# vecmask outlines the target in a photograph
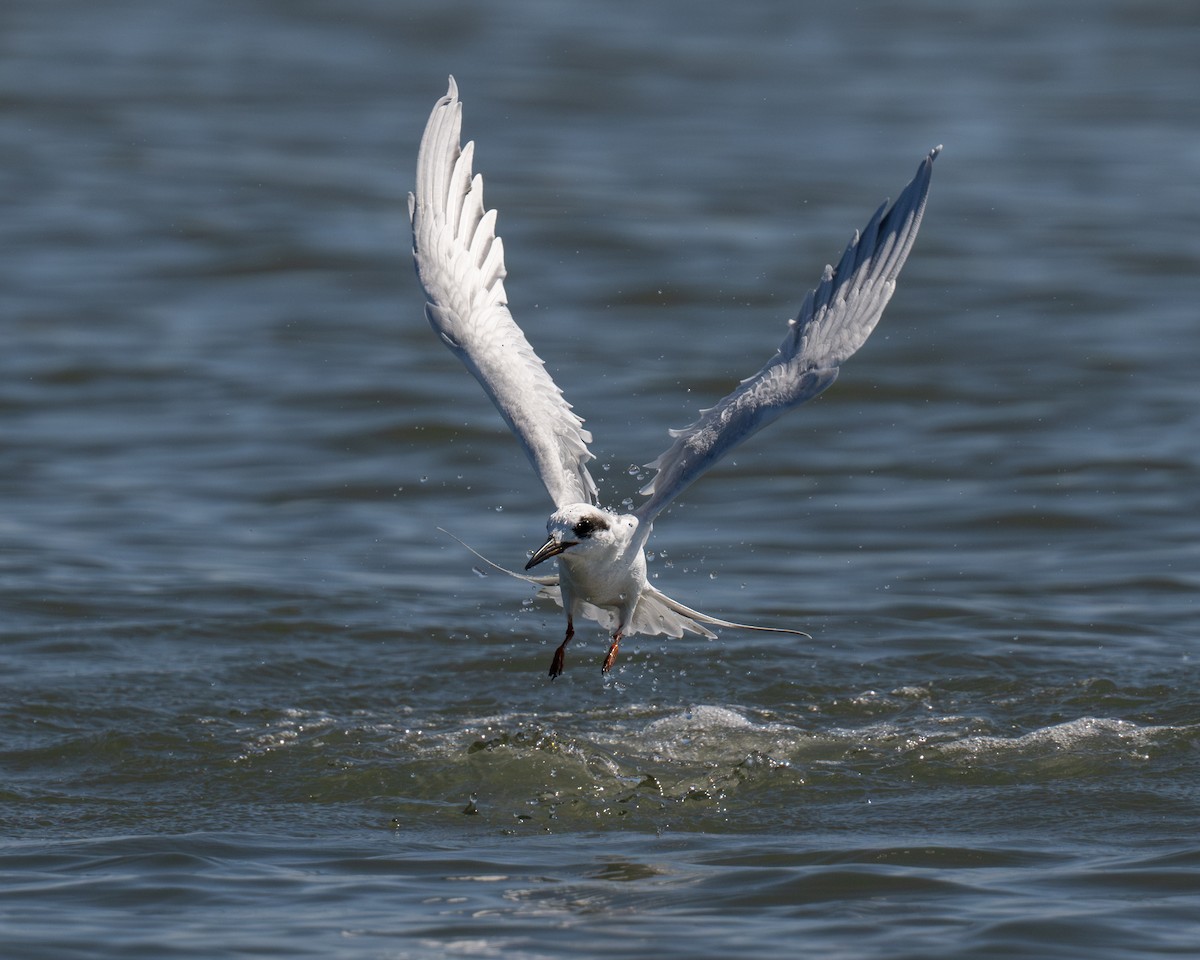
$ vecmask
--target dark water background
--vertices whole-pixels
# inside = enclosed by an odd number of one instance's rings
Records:
[[[972,957],[1125,958],[1200,954],[1200,322],[1200,6],[1174,2],[1002,3],[466,3],[15,0],[0,7],[0,937],[4,957]],[[698,485],[657,525],[654,570],[666,591],[715,615],[808,628],[815,640],[726,632],[717,642],[634,638],[606,680],[598,631],[581,634],[560,682],[543,677],[563,620],[506,577],[480,577],[438,524],[512,567],[540,542],[548,502],[481,392],[426,327],[410,265],[404,202],[425,117],[453,71],[507,246],[513,311],[593,431],[605,499],[617,504],[639,485],[627,471],[766,358],[820,268],[935,143],[943,143],[923,232],[883,325],[828,395],[773,427]]]

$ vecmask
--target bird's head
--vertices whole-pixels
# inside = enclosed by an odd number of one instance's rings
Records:
[[[547,521],[548,539],[533,555],[524,567],[528,570],[549,558],[570,551],[574,555],[620,553],[630,541],[638,523],[632,515],[618,515],[590,504],[579,503],[565,506],[555,511]]]

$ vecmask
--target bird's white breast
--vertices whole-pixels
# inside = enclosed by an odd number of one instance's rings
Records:
[[[569,588],[575,597],[601,607],[616,608],[635,603],[646,580],[646,560],[644,552],[640,549],[635,552],[630,551],[605,555],[600,551],[578,554],[568,551],[558,557],[560,576],[569,583]]]

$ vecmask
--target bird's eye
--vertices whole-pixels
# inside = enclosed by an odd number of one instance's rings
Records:
[[[587,517],[577,522],[572,529],[574,534],[581,539],[589,537],[595,531],[595,525],[593,521]]]

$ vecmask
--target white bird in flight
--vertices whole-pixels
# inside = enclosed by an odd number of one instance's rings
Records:
[[[590,436],[512,317],[507,306],[502,240],[495,234],[496,212],[483,207],[481,175],[472,175],[473,141],[460,148],[461,106],[453,76],[446,94],[435,103],[419,147],[415,192],[408,194],[415,267],[427,298],[425,313],[435,332],[481,384],[533,464],[555,507],[547,522],[548,538],[525,565],[526,571],[554,556],[558,576],[528,577],[479,558],[507,574],[535,584],[565,608],[566,636],[555,652],[549,671],[551,679],[563,673],[565,651],[579,616],[602,624],[613,638],[601,670],[610,671],[622,639],[631,634],[682,636],[686,631],[714,639],[710,626],[807,635],[801,631],[739,624],[705,615],[668,597],[648,582],[645,548],[655,518],[681,492],[739,444],[785,412],[819,395],[837,379],[840,364],[861,347],[882,316],[919,229],[939,145],[929,153],[894,205],[881,204],[860,234],[856,232],[837,266],[826,266],[818,286],[808,294],[782,343],[765,365],[687,427],[669,431],[674,442],[648,466],[657,473],[640,492],[649,498],[630,514],[600,507],[597,487],[588,469]]]

